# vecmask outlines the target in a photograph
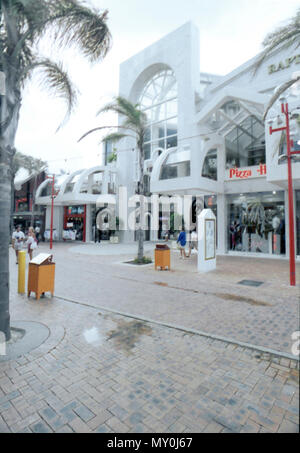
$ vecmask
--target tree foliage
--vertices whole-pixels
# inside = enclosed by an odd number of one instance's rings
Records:
[[[30,79],[34,71],[38,70],[45,86],[50,89],[52,93],[64,99],[67,104],[67,112],[62,124],[66,121],[76,105],[76,98],[77,92],[61,62],[53,61],[46,56],[41,55],[39,45],[42,38],[46,37],[52,46],[57,45],[61,51],[69,46],[75,46],[91,63],[105,57],[110,47],[111,37],[107,24],[107,11],[99,12],[87,6],[80,0],[0,0],[0,70],[5,76],[5,92],[0,95],[0,331],[5,333],[6,339],[10,340],[9,285],[9,244],[13,159],[15,152],[15,138],[18,127],[20,110],[22,102],[22,91],[26,80]]]
[[[99,12],[85,6],[81,1],[73,0],[1,0],[0,45],[0,69],[5,73],[8,90],[11,85],[15,87],[15,91],[19,93],[27,79],[31,77],[34,70],[39,69],[45,86],[50,89],[57,95],[63,97],[67,103],[66,121],[76,104],[76,92],[61,62],[55,62],[39,54],[38,45],[43,37],[48,36],[52,43],[58,45],[60,49],[75,45],[83,55],[91,62],[98,60],[106,55],[110,47],[111,37],[106,23],[107,17],[107,11]],[[8,115],[2,121],[2,130],[10,124],[13,108],[8,99]]]
[[[138,152],[139,168],[139,175],[136,193],[140,195],[145,195],[144,184],[144,143],[147,121],[147,116],[140,108],[138,104],[134,104],[130,101],[122,96],[119,96],[114,98],[111,102],[107,104],[98,111],[98,115],[109,112],[118,114],[120,118],[120,123],[117,127],[111,126],[102,126],[94,128],[85,133],[79,140],[79,141],[94,132],[114,128],[114,132],[109,132],[101,141],[106,141],[117,142],[126,137],[130,137],[135,139]],[[144,247],[143,249],[144,233],[142,227],[142,222],[140,222],[138,233],[138,258],[142,263]],[[139,216],[141,220],[144,216],[143,203],[141,202]]]
[[[267,35],[263,42],[264,49],[257,59],[254,66],[254,73],[256,73],[261,66],[266,60],[267,58],[271,56],[274,51],[278,49],[284,49],[294,47],[299,48],[300,44],[300,7],[294,17],[290,18],[288,22],[284,25],[275,29],[275,30]],[[268,112],[273,105],[285,91],[296,83],[299,83],[300,79],[299,74],[292,79],[286,82],[278,88],[269,101],[264,114],[264,120],[266,117]]]

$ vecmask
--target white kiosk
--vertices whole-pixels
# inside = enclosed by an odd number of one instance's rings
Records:
[[[199,214],[197,219],[198,241],[198,272],[208,272],[216,269],[216,218],[214,214],[211,209],[205,209]]]

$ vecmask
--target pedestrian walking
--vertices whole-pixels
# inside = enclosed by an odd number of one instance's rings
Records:
[[[18,254],[20,250],[22,250],[25,237],[24,233],[21,231],[21,227],[19,226],[17,226],[16,231],[13,233],[12,238],[12,244],[15,251],[16,257],[16,264],[18,264]]]
[[[29,256],[30,260],[31,261],[33,257],[33,250],[37,248],[37,242],[35,234],[33,227],[29,227],[28,236],[26,243]]]
[[[37,225],[36,224],[35,230],[34,230],[37,243],[38,245],[39,241],[40,231],[40,227]]]
[[[193,249],[199,250],[198,249],[198,238],[197,234],[196,229],[192,231],[189,243],[189,253],[188,257],[190,257]]]
[[[185,252],[186,240],[186,233],[184,229],[184,227],[182,227],[182,230],[179,235],[177,240],[177,244],[179,244],[180,255],[180,259],[188,258]]]

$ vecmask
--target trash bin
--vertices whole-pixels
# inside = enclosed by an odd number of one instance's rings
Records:
[[[168,268],[169,271],[170,269],[170,248],[165,244],[156,244],[155,255],[155,270],[159,267],[162,269],[160,270]]]
[[[55,263],[51,261],[53,260],[53,255],[43,253],[38,255],[33,259],[29,262],[28,285],[28,297],[30,297],[31,292],[35,292],[37,301],[39,300],[41,295],[46,292],[51,292],[52,298],[54,294],[55,268]]]

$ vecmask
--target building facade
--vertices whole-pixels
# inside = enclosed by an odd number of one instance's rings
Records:
[[[284,133],[269,134],[269,128],[263,117],[266,106],[276,88],[293,77],[295,73],[300,72],[300,59],[299,48],[276,49],[254,74],[255,57],[225,76],[201,72],[198,29],[189,22],[120,65],[120,95],[141,106],[148,119],[147,131],[144,143],[146,192],[157,200],[161,197],[169,201],[170,215],[165,214],[162,200],[156,207],[150,204],[146,208],[146,240],[157,240],[164,237],[165,229],[175,233],[170,217],[183,216],[184,223],[189,229],[199,211],[205,207],[213,210],[217,219],[217,249],[219,254],[238,254],[281,257],[288,256],[289,246],[287,164],[280,156],[286,154],[286,138]],[[55,225],[61,235],[77,219],[84,232],[79,238],[92,241],[95,225],[100,227],[99,211],[109,217],[109,205],[117,204],[117,215],[121,215],[120,198],[115,202],[104,197],[110,194],[114,196],[118,188],[126,188],[127,205],[126,212],[135,212],[134,199],[139,178],[138,150],[134,138],[126,138],[117,144],[117,160],[116,164],[74,173],[64,181],[55,200]],[[294,149],[300,149],[300,130],[299,125],[300,87],[295,87],[287,93],[291,113],[291,131]],[[293,161],[293,171],[296,253],[300,258],[300,157]],[[47,227],[49,227],[50,197],[48,184],[43,182],[36,201],[47,206]],[[121,241],[130,242],[136,240],[135,230],[123,222],[118,234]],[[285,121],[280,112],[280,106],[277,101],[267,116],[274,118],[278,128]],[[92,189],[92,179],[101,172],[102,188],[95,194]],[[175,200],[183,196],[187,201],[179,210]],[[105,164],[113,149],[107,145],[104,150]],[[114,191],[109,190],[109,180],[113,174]],[[153,216],[153,210],[158,211],[158,216]],[[136,224],[140,220],[136,214]],[[74,206],[81,207],[80,212]]]
[[[115,230],[116,226],[109,206],[114,205],[117,183],[117,171],[114,164],[110,164],[106,166],[99,166],[87,169],[76,171],[69,175],[56,176],[53,191],[54,195],[53,206],[53,222],[54,238],[58,240],[77,240],[85,242],[89,242],[97,239],[97,230],[103,231],[103,225],[109,223],[110,232]],[[47,241],[50,236],[51,215],[52,203],[52,179],[47,179],[37,188],[36,199],[36,204],[46,207],[46,214],[45,237]]]
[[[44,207],[37,204],[35,198],[35,194],[38,187],[42,184],[46,177],[45,171],[41,171],[40,173],[31,174],[25,169],[21,168],[17,173],[14,180],[14,193],[12,211],[12,227],[16,228],[19,224],[23,231],[27,231],[30,226],[39,226],[42,232],[44,231],[45,225],[45,211]]]
[[[191,196],[193,207],[190,212],[183,212],[185,224],[188,216],[195,216],[195,206],[213,208],[217,218],[217,239],[218,253],[287,256],[289,247],[288,239],[287,164],[279,157],[286,152],[286,137],[282,132],[269,136],[269,126],[263,120],[264,110],[276,87],[289,80],[300,68],[300,58],[299,49],[293,48],[275,51],[254,74],[255,57],[226,76],[201,73],[199,61],[199,39],[197,29],[192,23],[188,23],[123,63],[120,68],[120,94],[141,106],[148,118],[148,128],[144,146],[146,175],[149,179],[151,193],[168,197]],[[118,160],[117,165],[120,184],[127,186],[130,195],[134,194],[137,178],[137,150],[133,154],[134,141],[126,138],[118,148]],[[293,165],[295,216],[295,234],[297,238],[297,255],[300,255],[300,158],[295,158]],[[300,144],[299,114],[300,102],[300,89],[295,87],[289,93],[290,110],[295,112],[291,130],[295,150]],[[269,113],[280,125],[284,120],[280,114],[280,106],[277,102]],[[160,239],[164,218],[161,210],[159,232],[153,231],[151,239]],[[124,236],[124,240],[134,240],[134,232],[128,231]]]

